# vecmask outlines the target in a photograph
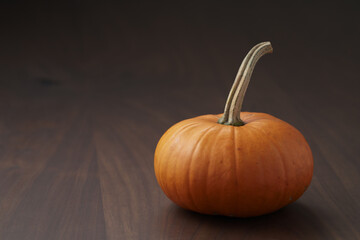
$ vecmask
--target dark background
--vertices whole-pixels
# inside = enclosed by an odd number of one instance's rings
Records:
[[[180,2],[117,2],[64,1],[60,3],[38,2],[2,1],[0,12],[0,239],[9,239],[360,239],[360,172],[359,151],[360,137],[359,57],[360,49],[359,8],[354,2],[330,3],[277,4],[269,2],[251,4],[242,2],[210,1],[188,3]],[[153,154],[158,140],[170,126],[184,119],[210,113],[221,113],[234,78],[243,58],[253,45],[263,41],[271,41],[275,52],[262,58],[255,69],[244,103],[243,110],[269,113],[292,124],[302,132],[312,148],[314,157],[314,176],[310,188],[297,202],[275,213],[257,218],[241,219],[201,215],[180,209],[167,199],[157,184],[153,170]]]

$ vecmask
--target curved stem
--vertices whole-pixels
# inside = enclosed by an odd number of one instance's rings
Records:
[[[228,96],[224,111],[224,115],[219,119],[218,123],[227,125],[240,126],[244,125],[244,122],[240,118],[240,114],[243,101],[250,79],[254,68],[259,59],[264,55],[268,53],[272,53],[273,50],[270,42],[264,42],[258,44],[251,49],[244,59],[239,69],[232,87]]]
[[[250,57],[253,53],[257,45],[251,49],[242,62],[238,71],[231,89],[228,96],[225,107],[223,116],[218,120],[218,123],[225,124],[228,120],[230,108],[231,103],[236,90],[237,89],[240,82],[240,80],[244,71],[245,67],[247,64]]]

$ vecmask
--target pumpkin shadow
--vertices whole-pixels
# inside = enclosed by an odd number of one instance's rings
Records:
[[[172,213],[171,216],[177,218],[176,222],[181,225],[177,231],[177,235],[179,235],[179,239],[186,239],[190,237],[206,237],[206,239],[282,239],[325,239],[330,236],[325,230],[319,218],[314,213],[312,209],[301,203],[297,202],[288,206],[273,213],[257,217],[247,218],[235,218],[220,216],[205,215],[189,211],[173,205],[170,208]]]

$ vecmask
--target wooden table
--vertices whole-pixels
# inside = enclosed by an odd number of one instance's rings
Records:
[[[192,239],[360,239],[360,162],[359,33],[359,9],[354,6],[318,5],[278,8],[269,3],[257,6],[227,5],[218,2],[165,4],[147,3],[120,4],[64,1],[60,4],[48,3],[26,5],[9,1],[1,9],[0,74],[0,239]],[[256,67],[245,99],[244,110],[270,113],[296,126],[308,140],[314,155],[314,174],[311,186],[297,202],[273,214],[249,219],[241,219],[202,215],[184,210],[173,204],[162,192],[156,181],[153,165],[153,154],[158,140],[170,126],[184,119],[210,113],[221,113],[237,69],[246,53],[256,43],[268,40],[272,41],[274,53],[263,58]]]

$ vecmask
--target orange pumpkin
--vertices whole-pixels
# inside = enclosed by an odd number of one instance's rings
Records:
[[[166,195],[174,202],[183,208],[206,214],[217,214],[229,216],[245,217],[256,216],[273,212],[297,200],[305,191],[311,182],[313,171],[313,159],[311,150],[304,137],[296,128],[285,122],[268,114],[262,113],[240,112],[243,99],[254,67],[259,58],[265,54],[273,51],[269,41],[256,45],[246,56],[240,68],[228,98],[223,115],[205,115],[182,121],[173,126],[163,135],[158,144],[155,152],[154,163],[156,177],[160,186]]]

